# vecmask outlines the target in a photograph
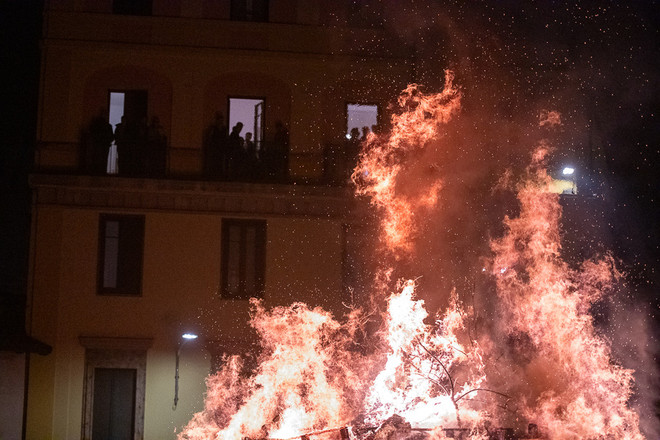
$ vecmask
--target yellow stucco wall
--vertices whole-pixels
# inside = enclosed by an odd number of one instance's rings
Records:
[[[203,407],[204,379],[210,371],[211,356],[202,343],[187,343],[181,352],[180,381],[180,402],[176,411],[172,410],[175,356],[181,332],[190,329],[199,332],[207,339],[240,338],[247,332],[248,301],[230,301],[219,298],[220,268],[221,215],[192,213],[160,212],[145,212],[145,246],[142,296],[136,297],[96,295],[96,282],[99,210],[93,209],[40,207],[36,224],[38,243],[34,257],[35,282],[32,302],[33,333],[56,348],[50,356],[32,356],[30,368],[30,397],[28,407],[28,438],[78,439],[81,432],[85,359],[85,350],[79,341],[79,336],[151,338],[155,340],[147,356],[147,385],[145,401],[145,439],[174,438],[175,429],[180,429],[194,413]],[[288,304],[300,300],[341,313],[341,225],[337,220],[267,217],[267,257],[265,302],[267,306]]]

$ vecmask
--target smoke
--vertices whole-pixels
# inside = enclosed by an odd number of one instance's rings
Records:
[[[660,150],[654,147],[660,134],[657,116],[659,89],[656,55],[658,19],[656,2],[618,4],[613,2],[543,3],[496,2],[396,1],[396,7],[385,7],[384,24],[416,51],[417,79],[422,91],[440,90],[445,77],[437,73],[449,68],[455,73],[454,83],[461,95],[461,109],[436,139],[427,145],[419,161],[429,168],[409,166],[398,184],[415,189],[432,175],[443,183],[435,210],[430,208],[418,224],[409,258],[398,261],[394,274],[419,277],[417,291],[431,311],[441,311],[447,305],[449,292],[455,288],[466,301],[477,300],[487,321],[495,314],[488,306],[488,282],[482,275],[483,257],[489,253],[488,243],[504,234],[501,218],[518,215],[519,205],[510,191],[491,191],[503,174],[522,175],[532,151],[551,129],[552,155],[545,161],[549,173],[556,173],[566,162],[577,167],[578,195],[588,196],[582,205],[570,204],[568,217],[583,216],[580,247],[564,242],[562,254],[572,264],[579,264],[576,254],[594,257],[609,249],[625,277],[627,287],[616,289],[611,298],[628,297],[614,319],[596,323],[598,331],[609,335],[614,358],[635,372],[642,424],[649,437],[658,437],[657,398],[657,318],[660,265],[657,191],[660,185],[655,165],[660,159]]]
[[[572,254],[562,238],[560,197],[550,190],[553,172],[561,161],[572,158],[586,173],[584,183],[610,206],[619,206],[607,181],[616,157],[606,146],[620,125],[621,110],[607,110],[647,100],[642,94],[655,90],[651,80],[643,81],[648,61],[639,60],[646,47],[634,36],[616,34],[640,18],[626,7],[570,5],[560,11],[558,6],[478,2],[471,6],[434,2],[398,2],[385,10],[384,23],[416,50],[418,83],[407,88],[393,107],[390,130],[368,138],[353,177],[359,194],[366,196],[378,210],[378,254],[371,254],[375,277],[372,302],[339,321],[324,311],[299,304],[267,311],[255,302],[252,323],[262,339],[262,353],[254,376],[243,377],[239,359],[228,359],[223,370],[210,378],[206,407],[189,425],[181,438],[286,437],[345,424],[377,424],[396,413],[420,425],[463,424],[474,430],[492,423],[521,429],[532,420],[552,438],[588,438],[606,434],[619,438],[657,437],[659,431],[652,400],[658,396],[648,309],[621,300],[625,279],[617,248],[599,244],[586,251],[587,259]],[[614,236],[596,236],[598,243],[618,244]],[[369,321],[382,324],[377,331],[367,331]],[[399,279],[417,278],[400,286]]]

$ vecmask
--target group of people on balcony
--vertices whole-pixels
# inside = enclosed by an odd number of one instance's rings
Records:
[[[225,125],[223,114],[218,112],[213,122],[207,129],[204,136],[204,167],[205,175],[211,179],[249,181],[283,181],[287,179],[288,173],[288,162],[289,140],[288,132],[280,120],[275,123],[275,130],[271,141],[265,142],[260,139],[255,140],[252,132],[246,132],[244,138],[242,135],[244,124],[240,122],[236,123],[229,133]]]
[[[346,138],[342,142],[326,144],[324,148],[324,178],[326,182],[332,185],[344,185],[348,183],[355,168],[358,162],[361,148],[371,132],[376,134],[378,127],[374,124],[371,128],[364,126],[361,133],[359,128],[355,127],[351,128]]]
[[[154,115],[148,124],[146,117],[137,121],[128,119],[124,115],[113,130],[106,113],[101,112],[91,121],[87,135],[87,153],[86,157],[87,169],[90,174],[99,175],[118,172],[121,176],[139,176],[162,177],[166,174],[167,137],[158,117]],[[116,167],[113,162],[115,158],[111,151],[113,141],[116,147]]]
[[[91,122],[86,133],[86,171],[94,175],[115,174],[132,177],[166,177],[167,137],[158,117],[154,115],[148,125],[144,117],[139,122],[128,120],[124,115],[114,129],[108,121],[107,114],[100,112]],[[205,177],[212,179],[236,181],[286,181],[288,177],[289,135],[281,121],[276,121],[274,133],[267,143],[260,139],[255,140],[252,132],[243,133],[244,123],[238,122],[228,131],[222,113],[216,113],[214,120],[204,133],[203,142],[203,160]],[[362,127],[362,134],[358,128],[353,128],[344,142],[327,144],[324,151],[324,180],[331,184],[346,184],[357,162],[360,146],[366,139],[371,130],[377,132],[375,127]],[[111,153],[112,142],[116,145],[116,168],[111,163],[115,158]]]

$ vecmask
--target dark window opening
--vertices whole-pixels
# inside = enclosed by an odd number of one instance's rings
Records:
[[[99,224],[99,254],[98,293],[106,294],[141,295],[144,235],[144,217],[127,215],[109,215],[101,214]]]
[[[135,424],[136,382],[137,369],[117,368],[94,368],[94,377],[92,432],[92,439],[132,440],[134,438]]]
[[[113,14],[124,15],[149,16],[152,15],[152,0],[113,0],[112,6],[112,10]]]
[[[230,16],[231,20],[239,21],[268,22],[269,3],[268,0],[231,0],[231,5]]]
[[[228,299],[248,299],[252,297],[263,297],[265,266],[266,220],[248,220],[226,219],[222,222],[222,264],[221,273],[222,277],[221,290],[222,297]]]

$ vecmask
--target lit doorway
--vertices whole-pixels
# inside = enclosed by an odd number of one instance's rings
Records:
[[[126,90],[122,91],[110,91],[108,100],[109,104],[109,123],[111,124],[114,134],[117,126],[124,116],[126,123],[133,124],[137,124],[144,120],[146,122],[147,115],[148,95],[146,90]],[[106,171],[109,174],[119,174],[117,147],[115,141],[113,141],[108,156]]]
[[[239,134],[243,139],[246,133],[252,133],[252,138],[258,151],[263,143],[263,135],[264,103],[264,99],[252,98],[229,98],[229,120],[228,133],[231,133],[232,128],[239,122],[243,123],[243,128]]]

